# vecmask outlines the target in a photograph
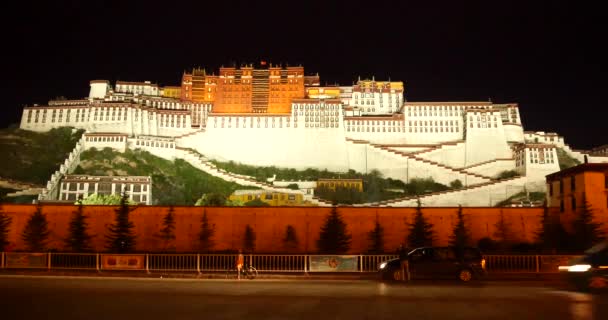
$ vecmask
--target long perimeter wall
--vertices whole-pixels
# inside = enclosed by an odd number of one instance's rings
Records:
[[[316,251],[316,244],[322,224],[332,208],[312,207],[205,207],[174,207],[176,222],[176,239],[174,244],[178,252],[192,252],[198,250],[198,238],[203,212],[206,212],[210,223],[215,225],[214,250],[237,250],[241,248],[247,223],[253,228],[256,234],[256,252],[271,253],[283,253],[283,240],[287,225],[293,225],[299,242],[297,250],[292,253],[312,253]],[[352,236],[351,254],[365,253],[369,245],[367,233],[374,228],[376,217],[384,229],[385,251],[394,251],[405,239],[408,233],[406,222],[412,222],[416,208],[370,208],[338,207],[338,211],[343,217]],[[497,223],[502,215],[519,242],[533,242],[540,225],[543,208],[463,208],[466,223],[475,242],[484,237],[494,237]],[[135,232],[137,236],[137,251],[162,251],[163,243],[156,235],[162,227],[162,220],[169,207],[142,206],[133,208],[130,216],[135,225]],[[53,205],[43,205],[42,210],[49,222],[50,234],[48,248],[52,250],[64,250],[64,240],[67,236],[69,221],[76,207],[72,205]],[[85,206],[84,211],[88,218],[90,234],[94,235],[93,246],[95,251],[105,251],[105,237],[108,226],[114,222],[115,206]],[[434,226],[436,245],[446,245],[456,220],[457,208],[423,208],[423,213]],[[2,205],[3,211],[13,218],[9,230],[9,238],[12,250],[25,250],[25,244],[20,237],[30,215],[37,209],[34,205]]]

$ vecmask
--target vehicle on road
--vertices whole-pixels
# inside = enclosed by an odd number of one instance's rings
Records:
[[[486,272],[485,267],[485,260],[480,252],[477,248],[467,247],[460,249],[453,247],[422,247],[413,250],[408,253],[406,259],[405,267],[402,268],[402,259],[398,258],[382,262],[379,266],[379,275],[382,280],[399,281],[408,279],[407,273],[409,268],[409,279],[457,279],[466,282],[485,276]]]
[[[575,286],[576,289],[583,291],[593,291],[604,290],[608,291],[608,241],[605,241],[587,250],[583,256],[572,260],[565,266],[559,266],[559,271],[563,272],[570,283]]]

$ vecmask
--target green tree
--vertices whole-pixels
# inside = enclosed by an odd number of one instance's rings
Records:
[[[463,187],[463,183],[458,179],[457,179],[450,182],[450,188],[455,189],[461,189]]]
[[[464,214],[460,205],[457,212],[457,222],[453,229],[453,233],[450,237],[449,245],[461,249],[471,244],[471,237],[464,220]]]
[[[512,231],[511,224],[505,219],[503,211],[501,209],[499,219],[496,223],[495,226],[496,231],[494,232],[494,236],[500,249],[505,250],[513,243],[513,237]]]
[[[337,254],[346,253],[350,248],[351,240],[351,236],[347,231],[347,227],[341,216],[338,212],[336,207],[333,206],[330,213],[327,217],[323,226],[322,226],[319,238],[317,242],[317,246],[320,253]]]
[[[585,250],[591,247],[605,238],[605,234],[602,230],[602,223],[598,222],[594,222],[594,209],[587,200],[584,193],[582,198],[583,205],[579,211],[576,218],[573,222],[573,238],[576,250]]]
[[[433,225],[427,221],[423,215],[421,208],[421,203],[418,198],[416,211],[413,222],[409,226],[409,233],[407,239],[408,246],[412,248],[416,248],[426,246],[432,246],[433,242],[434,233],[432,229]]]
[[[420,203],[420,199],[418,199],[418,205],[416,208],[416,212],[414,215],[414,221],[409,224],[409,233],[407,236],[407,244],[412,248],[416,248],[428,246],[432,246],[434,233],[432,224],[428,222],[422,213],[422,204]]]
[[[48,223],[46,217],[42,212],[42,206],[38,205],[35,212],[31,215],[27,222],[22,234],[22,240],[25,242],[27,250],[31,252],[44,252],[46,249],[47,240],[50,233],[48,229]]]
[[[67,238],[65,241],[67,247],[73,252],[87,252],[91,251],[91,237],[86,229],[88,229],[87,216],[85,216],[82,203],[78,203],[77,209],[73,213],[71,220],[69,224],[69,233]]]
[[[12,218],[7,215],[4,211],[1,205],[0,207],[0,252],[4,251],[8,246],[10,243],[8,239],[8,237],[9,227],[12,221]]]
[[[218,193],[207,193],[209,194],[205,194],[196,202],[195,206],[207,206],[216,207],[225,206],[227,198],[223,195]]]
[[[161,239],[164,243],[163,244],[163,249],[166,250],[176,249],[172,246],[172,242],[176,239],[175,230],[175,223],[174,210],[173,206],[170,206],[167,213],[163,219],[162,227],[157,237]]]
[[[545,204],[541,218],[541,226],[536,233],[536,239],[541,248],[549,251],[555,254],[557,251],[566,247],[565,241],[567,241],[567,235],[558,217],[551,215],[548,208]]]
[[[253,252],[255,251],[256,243],[256,235],[252,227],[248,224],[247,224],[245,228],[245,231],[243,243],[243,247],[245,252]]]
[[[107,235],[106,236],[107,244],[106,246],[109,251],[116,253],[127,253],[132,251],[135,249],[136,237],[133,230],[134,226],[133,222],[129,220],[129,215],[131,210],[128,205],[128,195],[124,192],[121,197],[120,207],[115,210],[115,223],[109,226]]]
[[[283,238],[283,242],[285,250],[289,252],[294,250],[298,248],[298,244],[299,242],[297,237],[295,228],[291,225],[287,225],[286,228],[285,233],[285,237]]]
[[[267,203],[258,198],[255,198],[255,199],[248,201],[244,203],[244,206],[249,207],[267,207],[271,205]]]
[[[203,210],[203,215],[201,219],[201,229],[199,235],[199,240],[200,250],[203,252],[210,252],[214,245],[213,236],[215,232],[215,225],[210,224],[205,210]]]
[[[380,254],[384,252],[384,229],[379,222],[378,216],[376,216],[375,227],[367,234],[370,245],[368,249],[368,253],[373,254]]]
[[[115,194],[103,195],[94,193],[83,199],[77,201],[76,204],[91,205],[120,205],[123,197],[119,194]],[[127,198],[127,205],[134,205],[138,204]]]

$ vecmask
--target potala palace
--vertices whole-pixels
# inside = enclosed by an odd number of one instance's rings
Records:
[[[166,159],[183,158],[197,168],[226,180],[273,190],[282,190],[287,183],[262,184],[249,177],[219,170],[209,160],[232,161],[259,166],[272,166],[300,169],[315,168],[341,172],[352,170],[365,173],[375,169],[385,176],[407,182],[413,178],[432,178],[437,182],[447,185],[458,178],[463,184],[464,188],[420,196],[424,206],[489,206],[521,191],[545,191],[545,175],[559,171],[556,148],[561,148],[572,157],[582,161],[586,155],[589,162],[608,162],[608,157],[588,155],[573,150],[566,145],[563,138],[554,133],[524,132],[518,105],[514,103],[498,104],[487,101],[473,102],[412,102],[405,99],[403,82],[359,80],[352,86],[321,86],[318,75],[305,75],[303,67],[282,67],[263,63],[257,66],[222,67],[217,74],[195,69],[182,75],[181,86],[161,87],[152,83],[97,80],[91,81],[88,99],[49,101],[48,105],[24,107],[20,125],[22,129],[43,132],[57,127],[68,126],[85,129],[85,133],[61,168],[51,177],[39,199],[56,199],[61,178],[71,173],[78,164],[80,152],[89,148],[143,149]],[[364,204],[376,206],[414,206],[417,200],[405,197],[388,201]],[[495,177],[504,170],[516,170],[521,176],[500,180]],[[328,205],[317,200],[318,205]]]

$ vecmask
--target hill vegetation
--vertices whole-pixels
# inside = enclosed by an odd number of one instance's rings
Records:
[[[340,173],[310,168],[303,170],[280,168],[274,166],[260,167],[233,162],[223,162],[211,160],[216,166],[229,172],[251,176],[260,181],[265,181],[269,178],[285,181],[315,181],[321,178],[338,179],[363,179],[363,192],[352,189],[337,187],[332,189],[320,187],[315,190],[315,194],[321,198],[332,202],[344,204],[352,204],[381,201],[406,196],[420,195],[427,193],[461,188],[461,184],[455,182],[451,187],[436,182],[429,178],[415,178],[406,183],[400,180],[385,178],[376,169],[366,174],[352,170]]]
[[[574,158],[569,155],[561,148],[557,148],[556,151],[557,151],[558,161],[561,170],[562,170],[582,164],[579,160]]]
[[[52,174],[57,170],[67,157],[83,134],[84,130],[77,130],[67,127],[63,127],[50,130],[49,132],[41,133],[12,128],[6,129],[0,129],[0,163],[0,177],[36,184],[44,185]]]
[[[106,148],[99,150],[93,148],[81,153],[81,162],[74,173],[81,174],[112,176],[123,176],[127,175],[138,176],[152,176],[152,196],[154,204],[163,205],[193,205],[205,194],[217,194],[227,197],[236,189],[247,189],[252,187],[242,186],[232,182],[228,182],[210,175],[194,167],[182,159],[177,159],[173,161],[166,160],[155,156],[146,151],[138,150],[128,150],[122,153]]]

